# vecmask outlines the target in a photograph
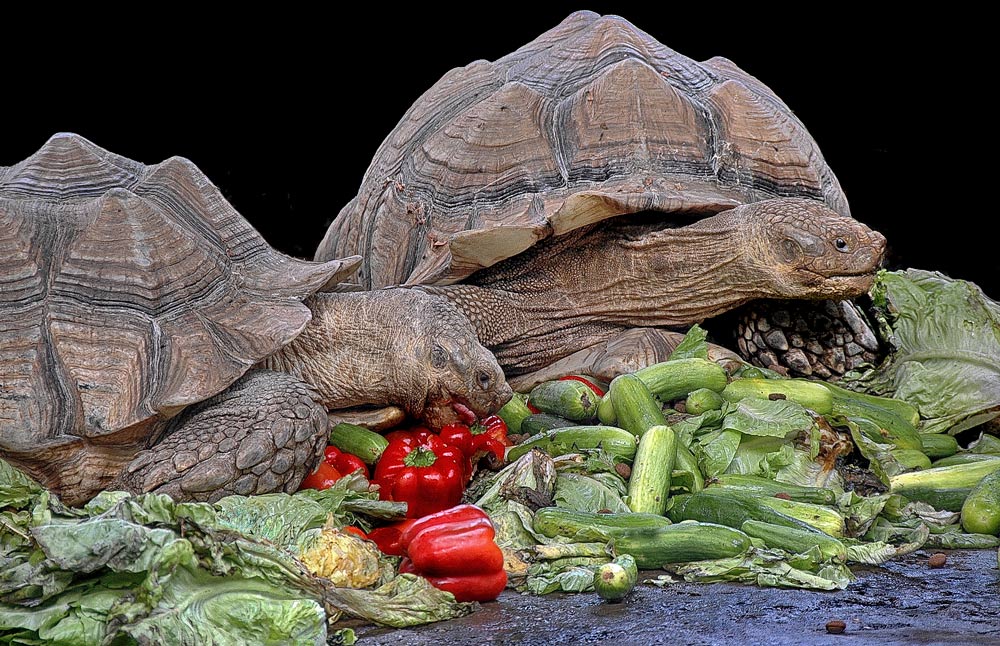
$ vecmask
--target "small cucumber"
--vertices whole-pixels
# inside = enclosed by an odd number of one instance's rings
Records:
[[[1000,470],[1000,460],[992,459],[902,473],[890,478],[890,492],[901,495],[909,500],[926,502],[939,510],[960,511],[966,499],[974,488],[988,475]]]
[[[342,421],[331,428],[329,438],[329,443],[344,452],[356,456],[369,465],[373,465],[377,462],[388,445],[388,441],[383,436],[368,429]]]
[[[631,475],[629,479],[627,505],[633,512],[663,515],[669,496],[671,475],[675,463],[677,440],[675,432],[668,425],[652,426],[640,437],[632,467]]]
[[[634,558],[628,554],[622,554],[613,560],[598,567],[595,573],[593,586],[598,595],[603,599],[609,602],[619,602],[633,590],[638,578],[638,569]]]
[[[761,499],[754,498],[745,494],[739,494],[725,488],[709,488],[697,493],[672,496],[665,515],[676,524],[688,520],[724,525],[729,527],[738,528],[747,520],[751,519],[811,531],[819,531],[801,520],[787,515],[761,503]]]
[[[899,419],[913,429],[919,424],[919,413],[916,407],[904,400],[878,396],[852,391],[827,382],[814,382],[821,384],[829,390],[833,396],[834,413],[849,417],[861,417],[871,419],[884,427],[883,420],[892,426]],[[883,414],[890,417],[883,418]]]
[[[827,506],[773,497],[761,497],[758,502],[784,515],[798,520],[830,536],[839,538],[844,536],[846,531],[846,521],[837,511]]]
[[[650,427],[666,425],[666,421],[661,408],[661,404],[656,400],[642,381],[634,374],[623,374],[616,377],[610,384],[609,393],[617,421],[618,426],[631,432],[637,436],[642,436]]]
[[[784,550],[794,554],[799,554],[807,551],[813,547],[818,547],[825,560],[832,560],[838,563],[845,563],[848,556],[846,546],[838,539],[825,534],[797,529],[749,519],[740,526],[742,531],[752,537],[762,539],[767,546]]]
[[[697,460],[691,450],[678,440],[676,447],[676,454],[674,466],[675,471],[681,471],[689,474],[689,484],[688,489],[690,493],[696,493],[704,489],[704,478],[698,465]]]
[[[695,415],[699,415],[707,411],[720,409],[725,401],[719,393],[713,390],[705,388],[700,388],[689,393],[685,402],[685,409],[688,414]]]
[[[600,448],[614,458],[625,461],[632,461],[636,453],[637,443],[635,436],[621,428],[606,426],[573,426],[549,430],[531,437],[521,444],[508,448],[505,457],[508,462],[519,458],[534,448],[539,448],[554,457],[582,449],[593,449]]]
[[[522,433],[521,427],[523,420],[532,414],[527,405],[527,396],[521,393],[515,392],[511,399],[496,413],[505,423],[509,434],[518,434]]]
[[[598,405],[597,417],[599,422],[606,425],[614,425],[617,423],[617,419],[610,393],[606,393],[602,398]]]
[[[725,388],[729,376],[719,364],[700,358],[685,358],[665,361],[642,368],[634,373],[646,386],[652,394],[664,402],[670,402],[685,397],[691,392],[700,388],[707,388],[717,392]]]
[[[592,421],[596,418],[598,404],[600,399],[589,386],[579,381],[573,380],[552,380],[537,385],[531,391],[528,398],[529,403],[541,412],[560,416],[578,422]]]
[[[954,436],[943,433],[929,434],[931,433],[918,433],[921,445],[920,450],[928,457],[932,459],[936,459],[948,457],[957,454],[960,448],[958,442]]]
[[[970,533],[996,535],[1000,534],[1000,471],[995,471],[982,479],[972,490],[964,502],[961,509],[961,523],[964,530]]]
[[[979,454],[967,452],[960,452],[950,456],[941,458],[932,462],[932,468],[957,465],[983,461],[1000,460],[1000,456],[989,454]]]
[[[539,533],[551,538],[558,536],[573,537],[582,532],[596,530],[612,536],[619,532],[638,529],[655,530],[672,524],[670,520],[660,515],[641,513],[600,513],[571,510],[559,507],[548,507],[537,510],[533,520],[533,528]]]
[[[833,409],[833,397],[830,391],[818,382],[792,379],[739,379],[731,382],[722,390],[721,395],[727,401],[736,402],[749,397],[768,399],[772,397],[782,396],[822,415],[830,414]]]
[[[574,422],[558,416],[544,413],[530,415],[522,420],[521,425],[521,434],[535,435],[539,433],[557,428],[562,428],[578,425]]]

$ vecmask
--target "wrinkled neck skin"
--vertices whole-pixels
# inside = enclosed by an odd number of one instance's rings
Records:
[[[739,222],[722,214],[683,228],[660,228],[654,224],[607,226],[567,234],[473,276],[472,284],[425,288],[429,292],[446,296],[470,319],[482,343],[492,349],[508,375],[519,374],[544,366],[581,348],[605,341],[629,327],[688,327],[760,297],[755,265],[745,251],[744,234]]]
[[[418,349],[413,342],[419,338],[416,317],[408,317],[413,325],[406,325],[406,317],[400,317],[398,309],[401,304],[395,292],[389,290],[381,292],[367,292],[316,294],[306,301],[314,316],[299,336],[279,351],[262,361],[260,367],[287,372],[314,386],[323,404],[330,410],[366,404],[379,405],[391,404],[402,405],[410,414],[421,415],[430,386],[426,373],[416,370]],[[412,357],[413,361],[400,359]]]

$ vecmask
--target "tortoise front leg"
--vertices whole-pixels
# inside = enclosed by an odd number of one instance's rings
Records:
[[[215,397],[188,408],[169,424],[161,440],[152,447],[141,452],[125,468],[110,488],[139,493],[151,492],[167,494],[176,500],[213,502],[229,494],[261,494],[281,491],[293,493],[307,474],[316,466],[326,444],[328,421],[326,409],[317,402],[310,386],[286,374],[261,370],[249,373]]]

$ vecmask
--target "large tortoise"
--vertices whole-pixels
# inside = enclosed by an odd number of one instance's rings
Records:
[[[495,62],[478,61],[448,73],[410,108],[376,153],[358,193],[334,219],[316,253],[316,261],[360,252],[365,258],[356,279],[367,288],[405,283],[447,296],[470,318],[484,344],[493,350],[510,378],[562,361],[548,375],[581,367],[578,361],[623,354],[638,363],[661,359],[677,338],[665,328],[682,329],[757,299],[846,299],[865,293],[881,260],[885,238],[851,218],[846,197],[812,137],[784,103],[760,82],[721,57],[698,63],[671,50],[621,18],[580,11],[534,41]],[[786,338],[761,317],[747,331],[741,347],[754,350],[754,339],[774,365],[782,357],[801,373],[828,376],[869,358],[878,345],[850,307],[832,304],[826,317],[856,337],[846,364],[840,347],[831,354],[832,331],[820,347],[792,328]]]
[[[477,342],[470,324],[445,299],[404,289],[324,294],[358,267],[359,257],[316,263],[293,259],[273,250],[191,162],[175,157],[150,167],[111,153],[78,136],[60,133],[24,162],[0,169],[0,449],[2,455],[74,504],[105,488],[162,492],[181,499],[214,500],[228,493],[247,494],[294,490],[322,455],[328,422],[326,409],[361,404],[398,404],[418,417],[444,416],[456,401],[483,415],[501,406],[511,393],[493,356]]]

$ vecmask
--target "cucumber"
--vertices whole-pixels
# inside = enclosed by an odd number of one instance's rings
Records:
[[[972,490],[964,502],[961,509],[961,523],[964,530],[970,533],[996,535],[1000,534],[1000,471],[994,471],[982,479]]]
[[[891,450],[890,453],[895,460],[907,470],[927,469],[931,468],[931,459],[919,450],[897,448]]]
[[[727,401],[736,402],[749,397],[768,399],[774,396],[783,396],[787,399],[798,403],[821,415],[826,415],[831,413],[833,409],[833,395],[823,385],[817,382],[792,379],[739,379],[731,382],[722,390],[721,395]]]
[[[598,567],[595,573],[593,586],[598,595],[603,599],[610,602],[619,602],[633,590],[638,578],[638,569],[634,558],[628,554],[622,554],[613,560]]]
[[[799,519],[788,516],[760,503],[758,499],[742,494],[738,494],[726,488],[709,488],[697,493],[673,496],[666,512],[666,516],[675,523],[687,520],[719,524],[738,529],[747,520],[753,519],[774,524],[802,529],[808,531],[819,531]]]
[[[993,459],[902,473],[890,478],[890,492],[901,495],[909,500],[926,502],[939,510],[960,511],[966,499],[976,485],[988,475],[1000,470],[1000,460]]]
[[[691,450],[681,442],[678,442],[676,446],[676,453],[674,466],[675,472],[678,471],[686,472],[690,476],[686,479],[689,481],[689,493],[696,493],[704,489],[704,478],[698,465],[697,460]]]
[[[728,487],[759,497],[772,497],[780,493],[789,496],[790,500],[825,505],[835,505],[837,497],[832,489],[803,486],[781,482],[758,476],[735,474],[722,474],[717,476],[711,486]]]
[[[651,514],[595,514],[551,507],[538,510],[533,520],[534,531],[550,538],[562,537],[580,541],[601,541],[611,537],[617,554],[631,554],[640,569],[656,569],[667,563],[672,563],[729,557],[744,553],[750,546],[750,539],[742,531],[716,524],[688,522],[674,525],[664,517]]]
[[[848,417],[860,417],[870,419],[884,428],[895,425],[899,420],[915,432],[916,427],[919,423],[919,413],[916,407],[903,400],[866,394],[848,390],[827,382],[809,382],[821,384],[829,390],[833,397],[833,413]]]
[[[344,452],[356,456],[369,465],[373,465],[377,462],[388,445],[388,441],[383,436],[368,429],[342,421],[331,428],[329,436],[329,443]]]
[[[959,452],[954,455],[938,459],[931,463],[933,468],[963,464],[1000,459],[1000,456],[989,454],[978,454],[966,452]]]
[[[578,533],[593,530],[597,530],[613,536],[618,532],[641,529],[654,530],[671,525],[671,521],[664,516],[642,513],[613,513],[603,514],[571,510],[558,507],[548,507],[537,510],[533,520],[533,526],[536,531],[550,538],[560,536],[574,538]]]
[[[874,442],[882,444],[892,444],[896,449],[913,450],[922,450],[922,444],[919,434],[911,426],[908,430],[906,424],[897,419],[895,426],[886,426],[887,420],[874,421],[865,417],[848,417],[847,419],[855,423],[863,435]]]
[[[670,402],[685,397],[691,392],[700,388],[706,388],[719,392],[727,385],[728,376],[724,369],[716,363],[700,358],[685,358],[665,361],[642,368],[634,373],[646,386],[652,394],[664,402]]]
[[[627,505],[633,512],[663,515],[669,496],[671,475],[675,463],[677,441],[676,434],[669,426],[662,425],[649,428],[639,439],[628,485]]]
[[[848,555],[846,546],[839,539],[821,533],[806,531],[794,528],[777,525],[750,519],[744,522],[740,530],[752,537],[761,539],[769,547],[781,549],[794,554],[800,554],[807,551],[813,547],[818,547],[825,560],[832,560],[838,563],[845,563]]]
[[[511,399],[496,413],[505,423],[509,434],[518,434],[522,433],[521,427],[523,420],[532,414],[527,405],[527,396],[521,393],[515,392]]]
[[[553,380],[539,384],[532,389],[528,397],[530,404],[540,411],[578,422],[592,421],[596,418],[598,404],[600,399],[589,386],[579,381],[573,380]]]
[[[758,502],[784,515],[798,520],[830,536],[839,538],[844,536],[846,531],[846,521],[837,511],[826,506],[809,503],[783,499],[775,497],[763,497],[758,499]]]
[[[606,425],[614,425],[617,423],[617,419],[611,398],[610,393],[606,393],[602,398],[598,405],[597,418],[600,423]]]
[[[949,457],[958,453],[960,449],[958,442],[954,436],[943,433],[920,433],[918,434],[921,445],[920,450],[928,457],[934,459]]]
[[[632,461],[636,453],[637,443],[635,436],[621,428],[606,426],[574,426],[562,428],[557,428],[534,435],[521,444],[508,448],[505,457],[508,462],[519,458],[534,448],[539,448],[554,457],[582,449],[593,449],[600,448],[613,457],[623,461]]]
[[[558,416],[543,413],[529,415],[521,421],[521,434],[535,435],[539,433],[557,428],[569,427],[579,425],[572,421]]]
[[[707,411],[720,409],[725,401],[718,392],[707,388],[700,388],[689,393],[685,401],[685,409],[688,414],[695,415],[699,415]]]
[[[617,426],[625,429],[637,436],[642,436],[650,427],[666,425],[666,421],[661,408],[661,404],[654,397],[639,377],[634,374],[624,374],[618,376],[611,382],[608,393],[611,399],[617,421]]]

